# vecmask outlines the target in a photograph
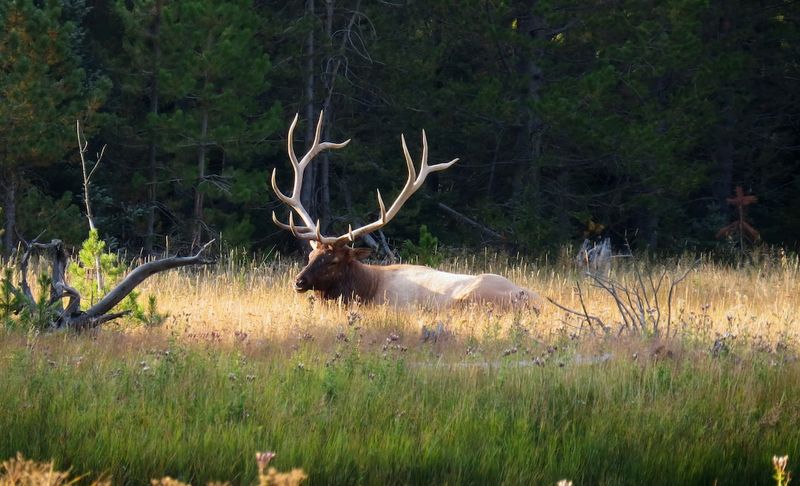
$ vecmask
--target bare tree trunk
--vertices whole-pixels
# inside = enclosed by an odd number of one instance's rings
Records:
[[[97,232],[93,214],[91,207],[90,192],[91,177],[99,165],[100,161],[105,150],[105,145],[103,151],[99,154],[92,168],[88,170],[85,155],[88,145],[88,141],[83,141],[81,129],[80,120],[76,120],[76,133],[81,163],[84,191],[84,199],[86,211],[86,215],[90,228],[90,232]],[[100,256],[95,254],[95,275],[98,291],[102,292],[104,288],[104,279]]]
[[[362,239],[373,251],[377,252],[382,251],[387,259],[392,262],[397,261],[397,257],[390,247],[382,230],[377,231],[380,239],[375,239],[372,234],[367,234],[363,235]],[[344,196],[346,210],[348,215],[353,215],[353,209],[352,196],[348,187],[343,179],[338,179],[339,192]],[[359,226],[363,223],[357,219],[352,219],[353,226]]]
[[[331,218],[330,175],[330,163],[329,154],[326,150],[323,154],[321,162],[318,182],[320,186],[319,215],[321,222],[321,227],[326,228],[330,224]],[[323,131],[323,140],[330,140],[330,130],[332,119],[328,117],[332,115],[334,110],[330,107],[326,113],[326,117],[328,120]]]
[[[443,211],[460,222],[476,228],[492,239],[503,242],[505,241],[505,237],[487,226],[471,218],[443,203],[437,201],[436,206]]]
[[[157,148],[155,141],[151,140],[149,144],[148,157],[148,198],[146,224],[146,231],[144,243],[144,250],[145,254],[149,255],[153,254],[154,241],[155,237],[156,208],[157,194],[156,186],[157,172],[156,156]]]
[[[153,254],[155,231],[157,192],[157,147],[155,131],[151,129],[148,153],[148,199],[146,225],[146,234],[144,244],[144,252],[149,255]],[[160,64],[161,55],[160,38],[162,0],[156,0],[152,21],[151,34],[153,45],[153,56],[152,71],[150,79],[150,113],[158,116],[159,108],[159,96],[158,71]]]
[[[330,128],[335,117],[332,99],[339,70],[345,55],[345,49],[349,31],[353,28],[360,11],[361,0],[357,0],[353,13],[347,25],[337,52],[331,49],[327,59],[324,80],[324,87],[325,97],[323,102],[322,109],[325,113],[327,121],[323,131],[323,140],[331,140]],[[318,182],[320,188],[319,211],[322,226],[326,227],[330,222],[331,216],[330,181],[330,156],[329,152],[323,152],[321,161]],[[333,27],[335,0],[325,0],[326,12],[325,32],[327,40],[332,44],[334,32]]]
[[[502,137],[502,131],[498,130],[495,134],[496,139],[495,148],[493,155],[492,160],[490,167],[490,171],[486,188],[486,195],[488,199],[491,199],[493,194],[493,187],[496,173],[496,169]]]
[[[724,217],[723,221],[728,221],[730,212],[729,207],[726,202],[726,198],[730,196],[733,189],[733,172],[735,151],[734,146],[735,135],[734,92],[732,88],[726,84],[721,91],[721,121],[715,133],[715,147],[713,155],[715,166],[712,170],[712,194],[720,212]],[[733,19],[725,2],[718,2],[719,13],[717,37],[721,44],[731,46],[730,34],[733,27]]]
[[[305,94],[306,98],[306,149],[310,148],[313,143],[315,131],[315,109],[314,105],[315,93],[315,58],[314,51],[315,45],[314,28],[313,25],[309,30],[307,41],[307,65]],[[316,178],[317,172],[314,164],[310,164],[307,168],[304,177],[304,183],[301,189],[301,200],[302,204],[307,210],[313,219],[318,219],[316,200]],[[307,0],[306,7],[306,13],[309,18],[313,20],[315,16],[315,9],[314,0]]]
[[[206,176],[206,161],[207,149],[208,127],[208,110],[203,107],[201,123],[200,143],[198,149],[198,172],[197,183],[195,189],[195,193],[193,214],[194,222],[194,230],[192,240],[192,248],[197,248],[200,244],[204,222],[204,202],[203,183]]]
[[[722,127],[720,128],[717,142],[717,146],[713,157],[715,164],[712,189],[714,198],[719,206],[720,211],[724,214],[728,214],[728,207],[726,203],[726,198],[730,197],[733,187],[733,173],[734,149],[731,137],[731,133],[734,123],[732,113],[732,109],[729,104],[723,111]],[[726,94],[724,95],[726,98],[730,96]]]
[[[530,102],[539,100],[542,87],[542,71],[536,59],[536,52],[531,51],[519,68],[522,73],[528,80],[526,97],[529,102],[522,104],[525,108],[525,127],[519,135],[517,143],[517,167],[511,197],[515,198],[521,196],[523,192],[527,192],[534,202],[534,211],[538,212],[540,208],[541,176],[541,128],[542,122],[531,106]],[[544,33],[544,22],[533,10],[537,0],[527,2],[520,14],[519,31],[533,39],[540,39]]]
[[[91,208],[90,193],[90,183],[91,173],[95,170],[91,168],[91,172],[87,172],[87,165],[84,156],[88,142],[85,145],[82,141],[80,125],[80,120],[76,124],[77,139],[81,158],[81,165],[83,177],[84,195],[84,202],[86,211],[86,215],[91,232],[97,230],[94,220],[93,212]],[[97,164],[93,167],[96,168]]]
[[[320,187],[319,214],[322,228],[326,228],[330,221],[330,161],[329,154],[327,151],[322,154],[318,182]],[[326,96],[323,106],[327,121],[323,130],[323,140],[330,140],[330,128],[333,124],[334,118],[334,110],[331,101],[331,97],[336,74],[338,67],[331,72],[328,66],[330,66],[332,60],[329,56],[326,66]],[[333,33],[333,17],[335,0],[325,0],[326,12],[325,32],[327,41],[331,42]]]
[[[17,245],[16,232],[16,194],[19,183],[19,179],[17,173],[12,169],[7,169],[3,175],[2,182],[4,193],[3,203],[4,221],[3,243],[5,256],[9,257]]]

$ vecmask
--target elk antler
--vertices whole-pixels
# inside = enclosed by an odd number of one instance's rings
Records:
[[[350,141],[349,139],[341,143],[324,142],[320,144],[320,138],[323,119],[323,114],[321,110],[316,129],[313,144],[299,162],[295,154],[293,144],[293,132],[298,120],[298,114],[296,114],[290,126],[288,134],[288,154],[294,170],[294,183],[291,197],[286,196],[278,189],[276,181],[276,167],[273,171],[271,179],[272,188],[278,198],[292,210],[296,212],[303,220],[304,226],[296,227],[290,210],[288,225],[279,221],[273,210],[272,216],[273,222],[280,227],[291,231],[294,236],[300,239],[313,240],[325,242],[320,233],[320,223],[318,219],[316,223],[302,205],[300,198],[304,171],[314,157],[323,150],[330,149],[339,149],[345,147]]]
[[[429,173],[447,169],[459,160],[458,157],[448,162],[429,166],[427,162],[428,158],[428,146],[425,131],[421,131],[423,147],[419,174],[417,174],[403,135],[400,136],[408,171],[408,177],[405,186],[387,211],[379,190],[377,190],[377,197],[380,210],[380,217],[375,221],[356,229],[348,228],[348,232],[338,237],[328,237],[321,234],[319,220],[315,223],[302,206],[299,199],[303,171],[311,160],[315,156],[322,150],[329,148],[343,148],[350,140],[338,144],[327,142],[320,144],[319,139],[322,122],[322,112],[320,116],[313,146],[298,164],[292,148],[292,134],[298,118],[296,115],[290,127],[289,134],[289,156],[295,171],[295,184],[293,190],[292,197],[288,197],[279,191],[276,184],[276,170],[272,175],[272,187],[279,199],[300,215],[306,225],[298,227],[294,223],[292,213],[289,214],[289,224],[280,222],[273,211],[273,220],[279,227],[291,231],[296,238],[330,244],[338,245],[375,231],[381,228],[394,218],[404,204],[423,184]]]
[[[422,134],[423,147],[419,174],[417,175],[414,165],[408,150],[404,136],[401,133],[401,142],[408,170],[408,176],[406,183],[401,192],[387,212],[379,190],[376,190],[381,216],[375,221],[354,230],[350,229],[348,233],[337,238],[337,244],[346,240],[352,241],[356,238],[380,229],[395,217],[403,205],[423,184],[426,178],[430,173],[447,169],[460,159],[454,159],[449,162],[429,166],[427,162],[428,158],[428,146],[425,132],[423,129]]]

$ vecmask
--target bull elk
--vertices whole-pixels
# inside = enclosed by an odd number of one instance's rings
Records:
[[[293,133],[299,117],[294,117],[288,132],[288,155],[294,171],[294,185],[290,196],[285,195],[277,186],[275,168],[270,179],[277,198],[289,207],[288,224],[278,220],[273,210],[272,217],[275,224],[292,233],[297,239],[309,241],[312,247],[308,263],[295,278],[294,288],[297,292],[316,291],[322,298],[397,306],[422,305],[439,308],[452,306],[461,303],[490,303],[503,308],[530,307],[539,313],[541,300],[537,294],[516,285],[502,276],[493,274],[468,275],[449,273],[418,265],[400,264],[381,266],[367,264],[360,262],[370,254],[368,249],[346,246],[358,238],[381,228],[396,216],[405,202],[420,188],[430,173],[447,169],[459,160],[455,159],[448,162],[429,166],[427,138],[423,129],[422,136],[422,153],[419,175],[416,171],[403,135],[401,141],[409,175],[402,191],[387,210],[378,189],[377,194],[380,216],[376,221],[355,229],[349,226],[347,233],[335,237],[322,235],[319,220],[315,222],[301,203],[300,198],[304,172],[315,156],[324,150],[344,148],[351,140],[340,143],[319,142],[324,114],[320,114],[313,143],[306,154],[298,161],[293,148]],[[295,224],[294,213],[300,217],[302,224]]]

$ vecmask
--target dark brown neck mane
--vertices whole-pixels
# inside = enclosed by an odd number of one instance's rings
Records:
[[[352,260],[344,269],[342,273],[333,286],[327,289],[317,291],[318,295],[324,299],[329,299],[333,300],[341,298],[344,302],[359,301],[357,302],[367,303],[373,300],[378,289],[380,277],[380,273],[375,271],[368,265],[366,265],[356,260]]]

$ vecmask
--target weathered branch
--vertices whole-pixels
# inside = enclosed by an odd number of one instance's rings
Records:
[[[687,269],[680,277],[672,281],[668,294],[667,303],[668,307],[667,312],[667,334],[668,336],[671,329],[672,305],[672,299],[674,291],[678,284],[680,284],[684,279],[688,277],[689,273],[701,262],[698,258],[697,260],[693,261],[691,265]]]
[[[471,218],[443,203],[437,201],[436,206],[454,218],[478,229],[483,233],[497,240],[505,241],[505,238],[499,233]]]
[[[95,231],[96,227],[90,201],[90,190],[91,178],[98,167],[105,151],[106,147],[104,144],[100,154],[97,154],[95,164],[87,174],[87,163],[85,157],[88,145],[88,141],[82,135],[80,120],[76,120],[76,132],[83,178],[84,194],[84,199],[86,211],[86,216],[90,227],[90,231]],[[100,258],[97,254],[95,257],[95,276],[98,289],[102,291],[104,287],[104,281]]]
[[[83,178],[84,192],[84,201],[86,209],[86,214],[91,230],[96,229],[90,203],[90,190],[91,177],[97,169],[104,154],[106,146],[103,146],[101,153],[96,155],[96,160],[93,167],[87,172],[87,163],[85,157],[88,145],[88,141],[83,137],[80,122],[80,120],[76,120],[76,132]]]
[[[202,247],[195,255],[187,257],[171,257],[142,264],[135,269],[123,279],[120,283],[98,302],[86,311],[86,315],[90,318],[97,318],[111,310],[133,291],[139,284],[149,277],[157,273],[176,268],[193,265],[213,263],[213,260],[207,259],[202,256],[204,252],[215,240],[211,240]]]
[[[66,270],[69,260],[66,249],[62,241],[56,239],[46,244],[36,242],[24,243],[26,249],[19,263],[21,292],[33,303],[33,295],[27,281],[28,262],[34,250],[49,252],[52,259],[52,269],[49,305],[55,306],[53,320],[50,327],[80,330],[91,329],[127,314],[131,311],[109,312],[131,293],[143,281],[154,274],[180,267],[213,263],[213,259],[204,258],[203,253],[214,241],[209,241],[194,255],[186,257],[171,257],[145,263],[137,267],[100,301],[84,312],[80,310],[81,296],[77,290],[66,283]],[[61,301],[65,298],[69,299],[65,307],[61,306]]]
[[[591,325],[591,322],[595,322],[601,326],[601,328],[605,328],[603,321],[599,317],[588,314],[585,307],[583,312],[576,311],[572,309],[566,307],[560,304],[556,301],[550,297],[545,298],[552,304],[568,313],[582,317]]]

